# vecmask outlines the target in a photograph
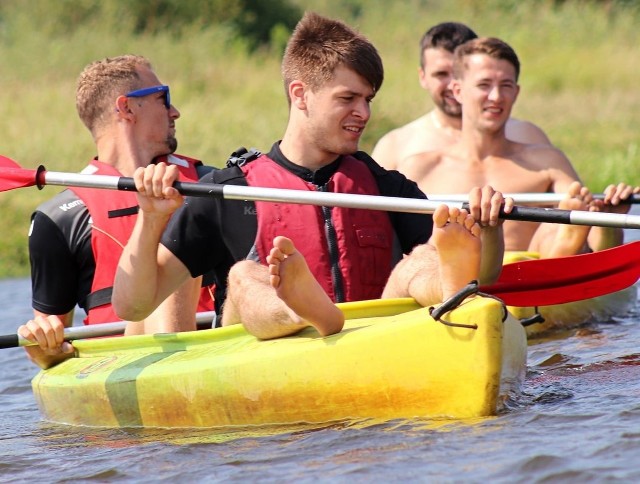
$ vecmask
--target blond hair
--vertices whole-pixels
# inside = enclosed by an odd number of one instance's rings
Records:
[[[94,134],[96,128],[107,121],[110,114],[114,111],[115,99],[119,96],[141,87],[140,77],[137,69],[141,67],[151,69],[151,64],[145,57],[134,55],[123,55],[116,57],[103,59],[87,65],[78,78],[76,94],[76,106],[79,117],[88,129]]]

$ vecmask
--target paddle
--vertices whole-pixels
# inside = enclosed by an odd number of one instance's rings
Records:
[[[636,243],[584,255],[549,260],[520,262],[503,272],[499,285],[482,288],[484,292],[492,293],[502,298],[507,305],[538,306],[573,301],[613,292],[635,283],[640,275],[640,254]],[[194,196],[210,196],[235,200],[251,200],[344,207],[418,213],[432,213],[442,202],[391,197],[306,191],[199,183],[176,182],[174,186],[183,194]],[[41,167],[36,170],[24,170],[12,160],[0,155],[0,191],[29,186],[60,185],[133,191],[136,187],[132,178],[113,176],[50,172]],[[587,225],[594,225],[631,228],[640,228],[640,217],[632,215],[521,207],[514,207],[513,213],[501,215],[507,219]],[[620,261],[628,261],[625,266],[620,267]]]
[[[502,299],[508,306],[540,306],[566,303],[604,295],[621,290],[634,284],[640,277],[640,240],[631,243],[593,253],[560,258],[523,261],[505,265],[498,281],[491,285],[480,286],[480,291]],[[123,334],[127,322],[114,322],[94,325],[65,328],[65,339],[70,340]],[[0,335],[0,349],[24,346],[34,344],[16,334]],[[199,328],[210,327],[215,311],[197,313],[196,318]]]
[[[80,339],[117,335],[124,333],[127,322],[125,321],[115,322],[65,328],[64,333],[66,341]],[[35,344],[23,338],[17,334],[0,335],[0,349],[11,348],[33,345]],[[212,327],[212,323],[216,315],[215,311],[201,312],[196,314],[196,321],[198,329],[207,329]]]
[[[540,306],[565,303],[605,295],[625,288],[635,283],[640,276],[640,240],[632,243],[593,253],[552,259],[528,260],[505,265],[499,279],[495,284],[480,286],[480,291],[502,299],[508,306]],[[71,340],[116,335],[124,332],[127,322],[114,322],[85,326],[73,327],[65,329],[65,340]],[[31,345],[32,343],[15,334],[0,336],[0,349]],[[210,328],[215,312],[211,311],[197,314],[196,320],[199,328]]]
[[[286,189],[185,182],[175,182],[174,187],[184,195],[221,198],[229,200],[246,200],[302,204],[416,213],[433,213],[442,202],[438,201],[366,195],[325,192],[316,192]],[[0,191],[37,185],[39,189],[46,185],[72,186],[130,191],[136,191],[133,178],[102,175],[93,175],[57,172],[49,172],[42,166],[35,170],[22,169],[15,161],[0,155]],[[640,216],[632,215],[514,206],[512,212],[508,214],[501,212],[500,218],[512,220],[624,228],[640,228]],[[467,202],[451,203],[446,205],[468,208]]]
[[[565,194],[559,193],[514,193],[510,194],[502,194],[506,197],[512,198],[516,203],[529,204],[556,204],[565,198]],[[445,203],[452,202],[464,202],[468,201],[468,194],[432,194],[429,199],[440,201]],[[622,204],[635,204],[640,203],[640,194],[632,194],[626,199],[621,201]],[[604,200],[604,194],[593,194],[594,199]]]
[[[612,293],[626,288],[637,282],[640,277],[640,241],[635,241],[621,246],[586,254],[550,259],[528,260],[504,265],[498,281],[490,286],[481,286],[479,290],[498,297],[511,306],[541,306],[558,304],[587,299]]]

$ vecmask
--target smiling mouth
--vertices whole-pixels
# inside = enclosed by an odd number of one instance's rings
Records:
[[[496,107],[487,107],[483,109],[483,111],[492,115],[498,115],[502,114],[504,110],[502,108]]]

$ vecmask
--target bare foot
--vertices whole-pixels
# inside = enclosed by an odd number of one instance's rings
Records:
[[[585,251],[587,239],[591,226],[562,224],[557,229],[553,243],[549,251],[541,251],[540,258],[549,258],[569,256],[578,254]],[[581,210],[585,211],[589,210],[589,204],[592,199],[592,196],[586,187],[582,187],[579,182],[574,182],[570,186],[566,197],[559,202],[558,208],[565,210]]]
[[[274,238],[273,247],[267,259],[269,265],[270,283],[275,289],[278,296],[290,309],[292,318],[294,322],[306,321],[315,327],[321,335],[325,336],[339,332],[344,324],[344,315],[334,304],[310,271],[304,258],[296,248],[291,240],[282,236]]]
[[[434,226],[432,239],[438,253],[443,301],[457,292],[474,279],[478,279],[480,271],[481,245],[481,228],[467,211],[440,205],[433,214]]]

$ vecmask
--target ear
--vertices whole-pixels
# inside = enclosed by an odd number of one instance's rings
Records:
[[[426,90],[428,90],[426,77],[426,73],[422,67],[418,67],[418,71],[419,83],[422,88]]]
[[[459,79],[452,79],[450,82],[450,88],[455,99],[458,103],[462,104],[461,89],[461,80]]]
[[[291,104],[300,110],[305,110],[307,107],[306,95],[307,91],[307,87],[303,82],[298,80],[293,80],[289,85],[289,95],[291,100]]]
[[[120,116],[127,117],[133,114],[129,107],[129,100],[126,96],[122,95],[116,99],[115,106],[115,110]]]

